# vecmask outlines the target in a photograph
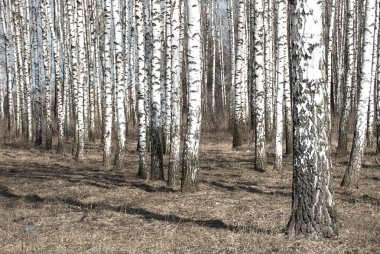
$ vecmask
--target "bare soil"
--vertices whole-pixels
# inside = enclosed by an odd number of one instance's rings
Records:
[[[291,203],[291,156],[285,156],[283,173],[273,171],[273,154],[269,148],[269,169],[265,172],[254,171],[252,150],[248,147],[237,152],[231,149],[232,140],[226,134],[219,137],[203,134],[200,158],[200,191],[192,194],[181,194],[178,187],[174,189],[167,188],[165,182],[151,182],[137,179],[138,158],[135,141],[129,139],[126,168],[122,171],[104,170],[101,161],[101,148],[98,144],[87,144],[85,160],[80,162],[75,161],[67,148],[63,155],[7,138],[3,138],[0,145],[0,253],[282,253],[380,253],[380,169],[371,150],[365,157],[359,190],[347,190],[340,187],[340,182],[348,162],[348,156],[333,159],[333,183],[339,219],[339,237],[332,239],[286,239],[284,232],[290,213]]]

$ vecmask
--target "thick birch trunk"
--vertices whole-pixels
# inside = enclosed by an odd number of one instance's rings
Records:
[[[337,234],[336,212],[331,184],[331,177],[330,172],[332,167],[330,155],[329,138],[329,127],[326,123],[326,109],[327,97],[325,93],[325,85],[323,81],[325,49],[323,42],[322,3],[309,0],[295,0],[291,5],[291,23],[292,65],[294,70],[292,80],[293,95],[294,137],[293,178],[292,213],[287,228],[287,234],[292,237],[304,237],[311,236],[332,237]]]

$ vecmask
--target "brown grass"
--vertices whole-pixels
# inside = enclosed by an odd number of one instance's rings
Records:
[[[82,162],[75,162],[68,151],[62,156],[6,138],[0,146],[0,253],[7,253],[380,253],[380,171],[373,156],[366,155],[362,172],[360,190],[345,191],[339,186],[349,157],[334,158],[333,183],[339,217],[339,238],[330,240],[290,239],[284,238],[284,230],[290,214],[291,198],[291,157],[285,157],[285,168],[282,174],[272,171],[273,155],[269,153],[269,168],[267,172],[256,172],[253,168],[253,157],[250,147],[237,151],[231,150],[231,140],[227,134],[215,136],[203,135],[201,151],[201,192],[183,195],[177,190],[168,189],[164,183],[136,180],[138,157],[134,150],[137,144],[129,139],[126,171],[119,172],[103,170],[101,162],[101,147],[97,144],[86,145],[86,159]]]

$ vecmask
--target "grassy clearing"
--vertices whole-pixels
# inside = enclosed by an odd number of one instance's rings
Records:
[[[240,151],[231,151],[231,139],[225,138],[217,142],[214,136],[203,135],[201,151],[201,192],[183,195],[176,189],[168,189],[165,183],[136,180],[139,156],[133,151],[137,144],[129,139],[126,171],[105,171],[101,164],[101,147],[94,144],[86,145],[86,159],[79,163],[73,160],[68,149],[64,155],[58,155],[4,138],[0,146],[0,253],[7,253],[380,253],[380,171],[372,154],[366,155],[361,180],[360,189],[351,191],[344,190],[339,186],[349,157],[333,158],[333,182],[339,218],[339,238],[330,240],[296,239],[291,240],[284,237],[284,230],[290,214],[291,196],[291,157],[285,157],[285,170],[280,174],[272,170],[273,154],[269,154],[269,168],[267,172],[256,172],[253,168],[253,157],[248,146]]]

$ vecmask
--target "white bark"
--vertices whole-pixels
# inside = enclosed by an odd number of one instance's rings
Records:
[[[161,0],[154,0],[152,8],[152,27],[154,27],[153,32],[152,73],[151,82],[152,82],[151,89],[151,130],[152,140],[151,175],[151,180],[161,180],[164,178],[163,169],[163,161],[162,140],[161,97],[161,85],[160,81],[162,73],[161,65],[162,43],[161,39],[162,33],[163,25],[161,17]]]
[[[329,140],[329,127],[326,122],[328,111],[325,106],[327,102],[324,79],[325,67],[325,47],[323,41],[323,28],[322,17],[323,3],[311,0],[294,0],[291,5],[291,26],[292,66],[294,71],[292,78],[294,129],[294,142],[292,211],[290,220],[287,227],[287,234],[291,237],[334,237],[337,233],[337,221],[333,193],[331,187],[331,176],[330,172],[332,167]]]
[[[29,1],[25,1],[24,11],[24,26],[26,31],[24,41],[24,62],[27,64],[24,64],[25,86],[25,100],[26,106],[27,128],[27,137],[29,142],[32,142],[33,138],[33,134],[32,113],[32,101],[31,97],[32,91],[31,68],[30,69],[31,57],[31,46],[30,48],[31,36],[30,38],[31,32],[32,22],[30,22]]]
[[[265,54],[264,56],[265,88],[265,116],[266,136],[272,137],[273,133],[274,125],[273,123],[274,119],[274,105],[276,104],[276,100],[274,99],[276,95],[273,91],[277,87],[274,87],[273,82],[274,73],[273,58],[273,33],[272,28],[273,24],[272,15],[272,0],[265,0],[264,3],[264,50]],[[286,20],[282,21],[286,24]]]
[[[43,48],[44,68],[45,90],[45,106],[46,128],[46,149],[49,150],[52,148],[52,130],[51,107],[51,92],[50,88],[51,84],[50,85],[51,79],[50,81],[51,73],[51,61],[50,57],[51,53],[51,46],[49,42],[51,41],[50,37],[49,24],[50,18],[49,20],[50,10],[50,1],[46,0],[41,0],[41,14],[42,32]]]
[[[228,0],[228,6],[227,10],[229,27],[229,35],[230,57],[231,69],[230,74],[231,78],[230,99],[230,121],[232,120],[234,125],[235,123],[235,89],[236,85],[235,82],[236,70],[235,72],[236,64],[236,54],[235,33],[235,17],[234,13],[235,11],[233,7],[234,7],[234,1],[232,0]]]
[[[367,146],[371,147],[374,143],[375,139],[373,128],[373,126],[375,119],[375,93],[376,75],[377,53],[377,45],[378,43],[377,38],[377,34],[379,22],[378,7],[378,1],[376,0],[372,0],[376,2],[375,19],[375,29],[373,39],[373,52],[372,57],[371,78],[371,88],[369,100],[368,120],[367,131]]]
[[[255,46],[254,52],[254,82],[256,85],[256,92],[255,90],[256,98],[256,117],[255,121],[256,125],[255,152],[255,166],[257,170],[265,170],[267,161],[266,154],[266,147],[265,136],[266,132],[265,111],[265,72],[264,65],[265,67],[264,48],[264,32],[265,34],[264,25],[264,16],[263,0],[257,0],[255,3],[255,26],[254,24],[255,41],[253,42]]]
[[[172,67],[171,71],[172,79],[172,96],[171,111],[170,150],[169,160],[168,183],[169,186],[175,186],[178,180],[180,155],[180,134],[181,112],[180,108],[181,106],[180,102],[181,94],[181,75],[182,65],[181,61],[180,40],[181,27],[180,16],[180,8],[181,0],[173,0],[173,10],[171,22],[172,50]]]
[[[85,42],[86,34],[85,29],[84,6],[83,1],[77,1],[77,36],[79,61],[78,64],[78,83],[77,104],[77,127],[78,127],[77,131],[78,135],[77,146],[76,159],[79,160],[83,159],[84,153],[84,146],[85,124],[85,110],[86,110],[84,102],[85,94],[84,90],[87,89],[86,79],[87,73],[86,48]]]
[[[287,10],[288,2],[287,0],[278,0],[278,28],[277,51],[277,84],[276,107],[276,113],[275,150],[275,160],[274,167],[277,171],[282,169],[283,131],[283,120],[284,88],[289,85],[289,60],[288,52],[289,52],[287,39],[287,20],[288,14]]]
[[[246,22],[245,1],[243,0],[239,0],[238,5],[238,23],[237,30],[236,53],[235,70],[234,85],[235,83],[234,92],[234,124],[233,143],[233,147],[238,147],[242,145],[245,138],[246,132],[247,117],[246,113],[244,96],[244,86],[246,86],[245,72],[245,68],[247,56],[245,51],[244,44],[246,39],[245,26]]]
[[[184,192],[195,191],[198,189],[198,179],[197,177],[199,169],[198,158],[200,137],[201,117],[202,112],[201,107],[202,65],[202,60],[201,55],[202,51],[201,38],[201,12],[199,0],[187,0],[188,28],[187,32],[188,40],[187,70],[188,76],[188,107],[189,107],[187,123],[187,130],[185,138],[183,161],[183,169],[181,190]]]
[[[165,113],[164,115],[165,119],[163,123],[164,124],[163,137],[163,151],[165,155],[169,150],[170,137],[171,119],[171,112],[172,90],[172,43],[172,16],[173,8],[172,10],[173,0],[166,0],[166,61],[165,59],[166,65],[166,71],[165,94]]]
[[[14,32],[15,36],[13,40],[14,46],[14,60],[15,68],[16,90],[16,136],[19,137],[23,129],[23,114],[24,102],[23,98],[24,86],[23,77],[24,79],[22,64],[23,66],[22,55],[22,49],[21,45],[22,41],[21,28],[19,10],[19,1],[15,1],[12,6],[12,11],[14,14],[12,15],[13,27]]]
[[[32,68],[32,84],[34,85],[36,97],[35,98],[35,126],[36,124],[35,130],[36,134],[35,141],[35,145],[39,146],[42,145],[42,114],[41,89],[40,78],[39,61],[40,53],[38,35],[40,31],[39,26],[38,19],[39,11],[39,1],[33,0],[32,3],[32,63],[33,61]]]
[[[6,69],[6,73],[7,103],[8,101],[7,108],[8,109],[7,116],[8,130],[11,131],[14,125],[14,106],[13,99],[12,82],[12,78],[14,74],[14,68],[12,68],[11,60],[12,50],[11,45],[12,39],[13,33],[12,35],[11,16],[10,1],[6,1],[4,7],[4,2],[1,8],[3,9],[2,14],[3,30],[5,38],[5,55]]]
[[[105,18],[104,44],[104,60],[105,64],[104,73],[104,113],[103,117],[104,121],[103,140],[103,163],[105,167],[109,167],[111,164],[111,146],[112,124],[112,114],[113,116],[112,107],[113,94],[112,91],[112,84],[113,80],[112,73],[112,57],[111,59],[112,43],[111,27],[112,21],[111,0],[107,0],[105,3],[105,8],[104,12]]]
[[[147,155],[146,146],[146,115],[145,92],[146,94],[145,85],[146,78],[145,67],[145,51],[144,28],[144,19],[143,10],[144,6],[142,0],[135,0],[135,9],[136,27],[136,31],[137,37],[135,38],[137,45],[137,57],[136,55],[137,63],[136,74],[137,106],[137,110],[139,129],[139,138],[138,142],[139,158],[139,172],[138,174],[140,178],[147,178],[147,174],[146,169],[147,165],[146,159]]]
[[[363,45],[361,74],[360,89],[360,95],[358,103],[358,108],[353,145],[348,168],[347,168],[342,182],[342,186],[349,187],[358,187],[359,173],[360,173],[364,149],[365,143],[368,115],[369,98],[371,89],[372,75],[371,75],[373,48],[373,40],[375,28],[375,15],[376,8],[375,1],[367,1],[365,9],[365,16],[364,25],[365,29],[363,37]]]
[[[376,115],[376,122],[377,142],[376,140],[377,153],[379,153],[380,149],[380,28],[379,26],[377,33],[378,31],[377,38],[378,41],[377,46],[377,56],[376,75]],[[380,6],[377,7],[380,9]]]
[[[122,169],[125,156],[126,142],[126,138],[125,134],[126,128],[125,109],[124,105],[125,97],[125,78],[124,67],[123,44],[123,37],[121,13],[119,4],[119,0],[112,0],[113,14],[115,29],[115,39],[114,43],[115,47],[116,77],[115,83],[116,87],[116,102],[117,124],[117,148],[115,156],[115,160],[114,165],[116,169]]]

